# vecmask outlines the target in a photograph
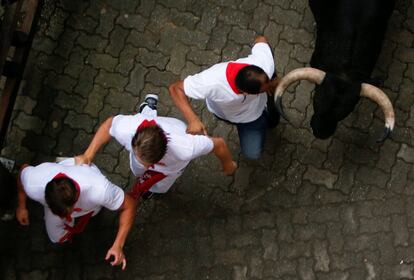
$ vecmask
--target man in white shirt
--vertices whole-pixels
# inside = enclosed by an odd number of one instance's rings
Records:
[[[268,127],[275,127],[279,121],[279,115],[276,110],[273,100],[273,94],[278,82],[276,77],[274,61],[271,49],[265,37],[259,36],[255,40],[252,52],[248,57],[229,62],[219,63],[197,74],[189,76],[182,81],[178,81],[170,86],[170,94],[175,104],[182,112],[188,123],[187,133],[208,135],[205,126],[194,112],[187,97],[195,99],[205,99],[208,110],[221,119],[236,125],[238,130],[242,154],[251,159],[259,158],[263,148],[266,131]]]
[[[137,183],[132,190],[132,195],[137,199],[144,194],[161,193],[167,192],[174,182],[182,173],[191,160],[203,155],[213,152],[219,159],[223,168],[223,172],[227,175],[232,175],[237,167],[223,139],[198,135],[187,134],[185,124],[178,119],[157,116],[156,108],[158,96],[150,94],[145,97],[145,101],[140,107],[140,113],[133,115],[119,115],[109,118],[101,125],[85,153],[76,158],[78,163],[91,163],[97,151],[113,137],[130,153],[130,167],[133,173],[137,178]]]
[[[124,243],[133,223],[136,211],[136,202],[131,196],[124,194],[123,190],[109,181],[99,170],[95,165],[76,165],[73,157],[57,163],[45,163],[35,166],[23,165],[18,177],[18,206],[16,210],[16,218],[21,225],[29,225],[29,215],[26,206],[26,196],[38,202],[44,206],[46,230],[52,242],[61,243],[71,240],[77,234],[83,232],[90,218],[98,213],[102,207],[120,212],[118,233],[112,246],[107,252],[106,261],[113,257],[112,265],[121,265],[124,270],[126,266],[126,261],[123,251]]]

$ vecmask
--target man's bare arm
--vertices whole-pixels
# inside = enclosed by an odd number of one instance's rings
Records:
[[[207,135],[207,129],[196,114],[192,108],[190,103],[184,91],[184,85],[183,81],[179,81],[169,86],[169,91],[170,95],[174,103],[177,107],[182,113],[187,121],[188,125],[187,129],[187,133],[194,134],[202,134]]]
[[[266,37],[264,36],[257,36],[255,39],[254,44],[259,43],[267,43],[268,45],[268,41]]]
[[[93,138],[89,146],[86,151],[82,154],[75,157],[76,164],[91,164],[96,154],[102,146],[106,144],[111,138],[111,136],[109,132],[112,125],[112,123],[113,117],[109,117],[104,123],[103,122],[96,133]]]
[[[118,265],[122,265],[122,269],[124,270],[126,266],[126,259],[123,252],[123,248],[127,237],[130,230],[133,224],[136,213],[137,201],[127,194],[125,194],[124,201],[119,210],[120,211],[118,232],[114,242],[111,248],[109,249],[105,258],[108,261],[112,255],[114,259],[111,263],[112,266]]]
[[[20,177],[23,170],[25,168],[29,165],[27,164],[23,164],[18,174],[17,179],[17,183],[18,195],[16,213],[16,217],[18,221],[21,225],[29,225],[29,218],[28,211],[26,205],[27,196],[24,190]]]
[[[223,172],[227,175],[232,175],[235,171],[237,168],[237,164],[232,160],[232,156],[223,138],[211,138],[214,144],[213,152],[220,161],[222,165],[223,169]]]

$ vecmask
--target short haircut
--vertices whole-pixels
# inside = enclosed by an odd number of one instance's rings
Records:
[[[46,186],[45,193],[45,198],[46,202],[53,214],[57,215],[61,217],[65,216],[70,214],[71,207],[73,207],[77,200],[77,190],[74,182],[69,178],[56,178],[48,182]]]
[[[254,65],[250,65],[242,68],[237,74],[235,79],[236,87],[240,90],[246,93],[251,94],[258,94],[262,91],[260,91],[262,84],[260,77],[264,74],[268,81],[268,79],[267,75],[262,68],[259,67]]]
[[[167,144],[168,140],[162,128],[157,125],[151,125],[153,126],[148,126],[138,129],[133,138],[131,144],[135,152],[141,160],[145,162],[150,164],[154,164],[158,162],[163,158],[166,153],[167,149]]]

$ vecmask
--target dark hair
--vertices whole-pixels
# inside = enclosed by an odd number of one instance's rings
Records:
[[[51,210],[53,214],[60,216],[65,216],[70,213],[70,208],[76,203],[77,199],[77,190],[74,182],[69,178],[56,178],[47,183],[45,191],[45,198],[46,202]]]
[[[135,152],[139,157],[143,161],[147,163],[154,164],[158,162],[163,158],[166,153],[167,149],[167,143],[168,141],[164,131],[157,125],[151,125],[153,126],[148,126],[138,129],[133,138],[131,144]]]
[[[260,78],[264,74],[267,80],[269,79],[263,69],[257,66],[253,65],[249,65],[249,66],[244,67],[240,70],[239,71],[236,76],[235,81],[237,88],[242,91],[249,94],[259,94],[262,84],[262,82]]]

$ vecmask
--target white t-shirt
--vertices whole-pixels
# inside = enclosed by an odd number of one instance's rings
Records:
[[[223,62],[215,65],[197,74],[189,76],[184,79],[184,91],[187,96],[194,99],[206,99],[206,103],[209,111],[221,118],[236,123],[244,123],[251,122],[259,118],[266,107],[267,97],[266,93],[261,93],[257,95],[248,94],[246,97],[242,94],[235,93],[227,81],[226,72],[229,62]],[[274,73],[274,62],[271,50],[267,43],[256,43],[252,49],[252,53],[248,57],[239,59],[234,62],[238,63],[242,63],[255,65],[263,69],[271,80]]]
[[[112,210],[118,210],[124,201],[124,191],[120,188],[109,181],[99,170],[95,165],[75,165],[74,159],[70,158],[58,163],[45,163],[35,166],[29,166],[23,169],[20,178],[26,194],[32,199],[42,204],[43,206],[48,207],[45,198],[45,190],[47,183],[53,179],[57,174],[62,173],[74,181],[79,185],[80,191],[79,197],[74,207],[81,210],[75,211],[71,214],[72,218],[80,217],[93,211],[95,216],[102,207]]]
[[[147,170],[153,170],[162,173],[166,176],[179,173],[186,167],[191,160],[200,156],[207,154],[213,150],[214,146],[213,142],[209,137],[201,135],[191,135],[186,133],[186,125],[181,121],[174,118],[164,117],[152,117],[142,114],[134,115],[118,115],[113,118],[112,125],[110,129],[110,134],[123,146],[130,152],[130,167],[135,176],[138,177],[144,173],[145,168],[136,158],[132,149],[131,141],[136,132],[139,125],[145,120],[154,120],[165,132],[168,139],[167,150],[165,156],[161,159],[159,163],[152,166]]]

